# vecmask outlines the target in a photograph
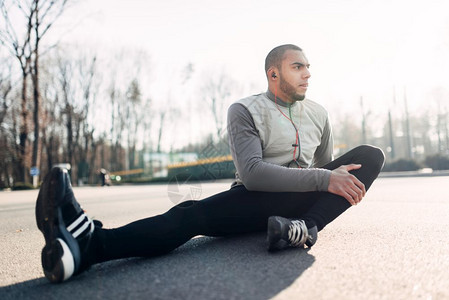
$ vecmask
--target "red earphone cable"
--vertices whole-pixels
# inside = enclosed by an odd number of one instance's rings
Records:
[[[299,134],[295,124],[294,123],[289,117],[282,112],[279,107],[277,103],[277,86],[275,86],[275,104],[280,113],[287,119],[289,120],[295,129],[296,135],[296,140],[294,150],[293,159],[298,165],[298,167],[300,167],[297,161],[296,156],[296,152],[299,145]]]

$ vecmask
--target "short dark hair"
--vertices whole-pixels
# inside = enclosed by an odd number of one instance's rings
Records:
[[[265,60],[265,73],[267,73],[268,69],[273,66],[277,67],[279,70],[281,67],[281,63],[284,55],[287,50],[294,50],[301,51],[303,50],[299,47],[295,45],[291,44],[286,44],[284,45],[278,46],[271,50],[268,54]]]

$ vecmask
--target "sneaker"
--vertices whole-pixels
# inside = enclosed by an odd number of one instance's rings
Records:
[[[94,223],[85,213],[75,198],[72,189],[69,175],[66,169],[55,167],[51,171],[45,178],[39,192],[36,204],[36,220],[39,230],[43,233],[45,240],[45,245],[42,251],[41,257],[43,270],[45,275],[51,282],[58,283],[64,281],[86,269],[91,265],[87,253],[95,227]]]
[[[267,240],[268,244],[268,250],[271,251],[280,250],[289,247],[302,247],[306,245],[310,248],[316,243],[318,235],[317,227],[307,228],[304,220],[298,219],[289,219],[277,216],[271,216],[268,220]]]

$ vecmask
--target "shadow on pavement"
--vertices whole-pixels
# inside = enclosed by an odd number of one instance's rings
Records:
[[[271,253],[266,252],[265,234],[253,234],[227,238],[200,237],[190,241],[170,254],[154,258],[137,258],[114,261],[93,266],[90,270],[62,284],[52,285],[44,278],[32,280],[0,288],[0,298],[5,299],[89,299],[96,298],[133,299],[137,298],[154,299],[264,299],[271,298],[290,286],[307,269],[314,263],[315,259],[306,249],[292,249]]]

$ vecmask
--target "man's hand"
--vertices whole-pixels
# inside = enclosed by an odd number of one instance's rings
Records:
[[[349,171],[361,168],[361,164],[351,164],[349,165],[343,165],[338,168],[333,170],[331,174],[328,189],[329,192],[336,194],[345,198],[351,205],[355,205],[359,203],[365,195],[366,192],[364,184],[360,181],[353,175],[349,173]]]

